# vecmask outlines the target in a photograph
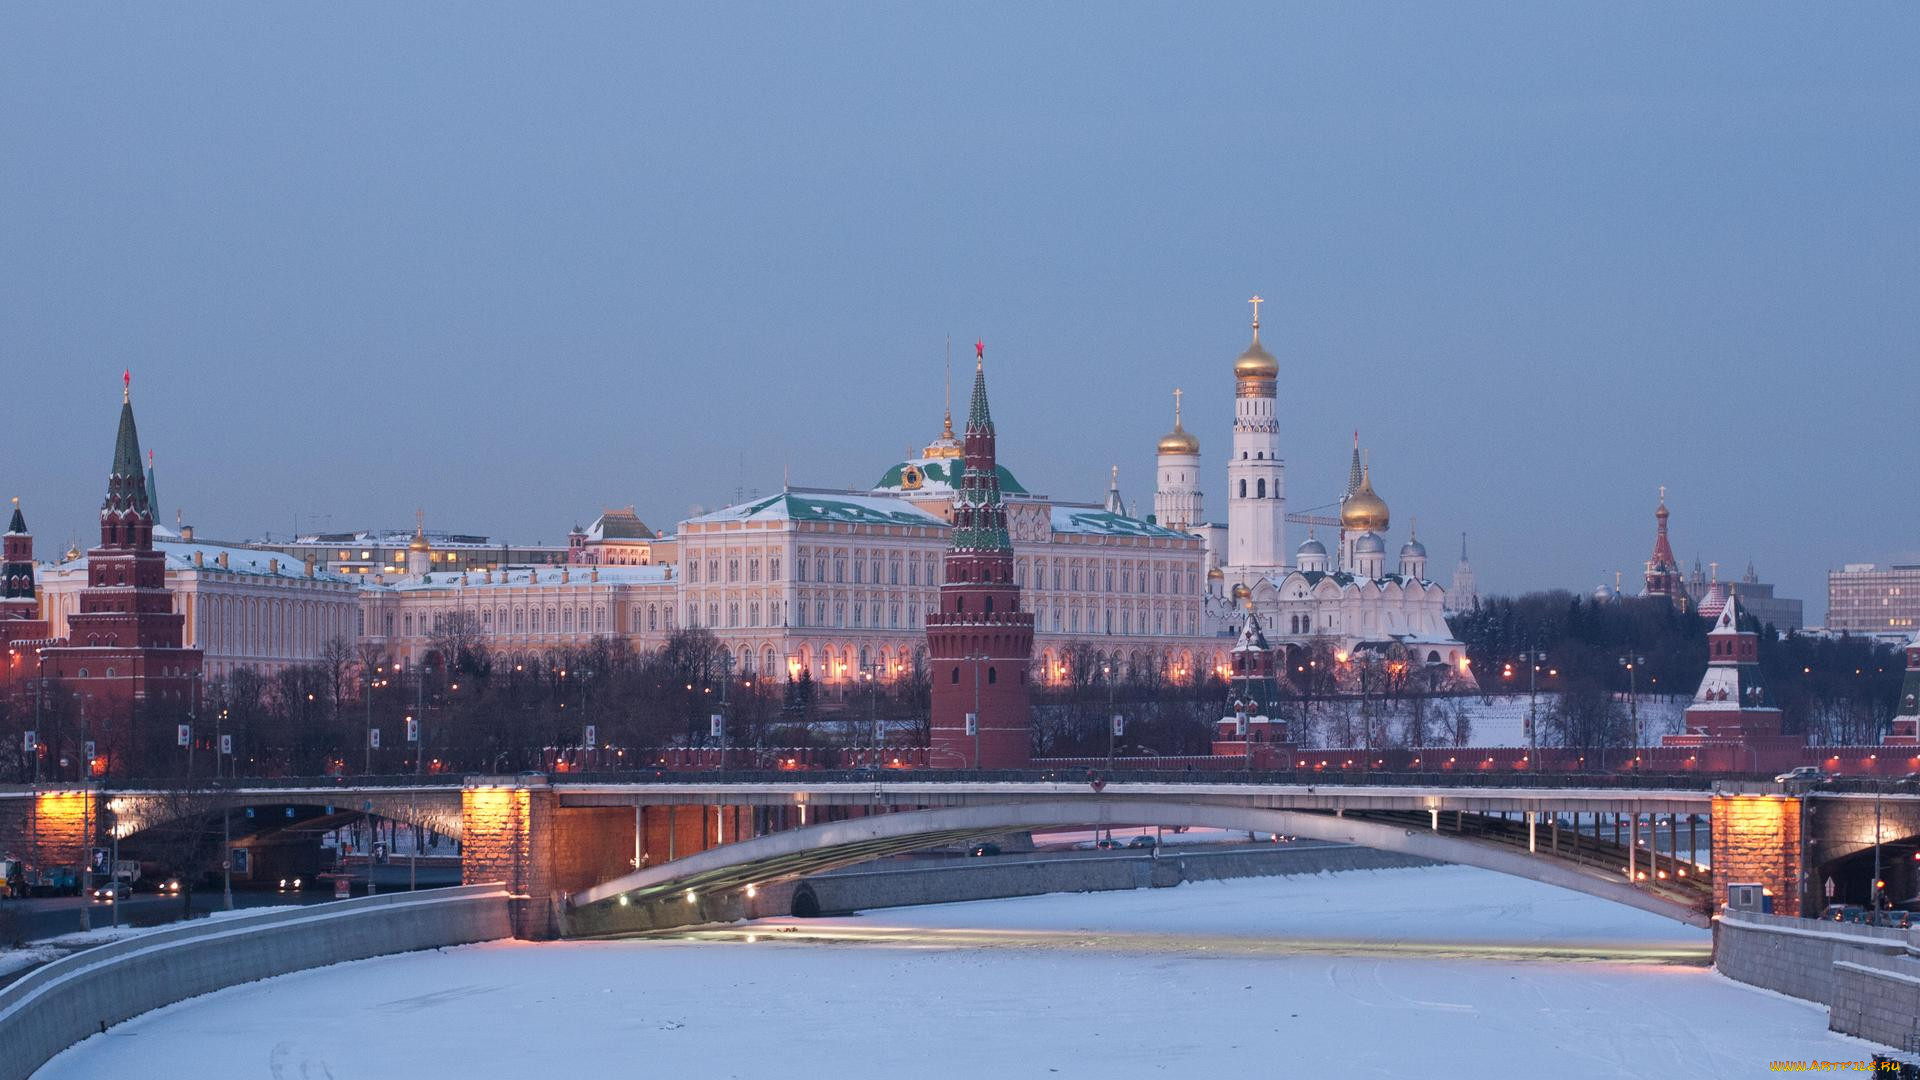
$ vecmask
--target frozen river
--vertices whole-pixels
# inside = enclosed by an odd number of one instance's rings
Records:
[[[1077,894],[902,909],[843,919],[763,921],[714,930],[615,941],[482,945],[346,964],[219,992],[145,1015],[71,1049],[37,1074],[51,1080],[182,1072],[202,1078],[483,1080],[542,1076],[892,1077],[1375,1076],[1744,1077],[1765,1075],[1772,1059],[1863,1060],[1868,1046],[1825,1031],[1825,1009],[1748,989],[1707,971],[1708,933],[1598,900],[1476,870],[1446,867],[1200,884],[1131,893]]]

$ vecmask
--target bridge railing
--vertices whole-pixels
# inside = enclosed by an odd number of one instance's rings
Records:
[[[1320,787],[1443,787],[1465,789],[1572,789],[1706,791],[1727,788],[1779,791],[1770,781],[1741,781],[1694,773],[1507,773],[1274,770],[1194,770],[1130,768],[1118,763],[1114,769],[1080,767],[1028,769],[948,769],[868,767],[840,769],[690,769],[643,768],[604,771],[524,772],[515,776],[565,785],[630,783],[704,785],[723,783],[800,784],[819,783],[934,784],[943,783],[1135,783],[1217,785],[1304,785]],[[181,778],[125,779],[101,783],[98,790],[203,792],[389,788],[393,789],[460,788],[466,781],[466,775],[379,774],[359,776],[277,777],[187,781]],[[1915,791],[1920,785],[1852,781],[1815,784],[1814,791]],[[0,793],[33,791],[30,785],[0,787]]]
[[[1455,787],[1465,789],[1544,789],[1592,788],[1618,790],[1713,791],[1716,778],[1694,774],[1473,774],[1446,772],[1400,773],[1320,773],[1307,770],[1238,771],[1228,772],[1136,769],[1072,769],[981,770],[969,769],[715,770],[688,772],[672,770],[631,770],[556,774],[552,779],[561,784],[621,784],[638,782],[667,784],[762,783],[776,784],[831,783],[925,784],[930,783],[1088,783],[1097,779],[1107,784],[1298,785],[1337,787]]]

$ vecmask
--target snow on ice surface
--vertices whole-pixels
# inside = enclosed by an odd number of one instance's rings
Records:
[[[1072,894],[887,911],[865,918],[757,921],[714,934],[555,944],[498,943],[345,964],[223,991],[135,1019],[66,1052],[37,1074],[44,1080],[146,1074],[156,1062],[191,1061],[195,1077],[395,1077],[472,1080],[549,1075],[896,1078],[1229,1076],[1500,1077],[1761,1076],[1774,1059],[1863,1060],[1867,1045],[1826,1032],[1824,1009],[1741,987],[1692,964],[1521,959],[1487,946],[1595,941],[1628,957],[1648,944],[1703,953],[1705,933],[1593,899],[1466,868],[1447,867],[1202,884],[1130,893]],[[1441,954],[1322,944],[1349,939],[1479,942]],[[832,943],[835,935],[860,929],[903,931],[897,943]]]

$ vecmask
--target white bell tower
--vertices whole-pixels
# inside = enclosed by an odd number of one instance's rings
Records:
[[[1259,306],[1264,300],[1256,295],[1250,301],[1254,310],[1252,343],[1235,363],[1235,415],[1229,467],[1227,561],[1225,570],[1230,583],[1251,585],[1260,578],[1285,570],[1285,468],[1279,454],[1276,395],[1278,363],[1259,341]]]

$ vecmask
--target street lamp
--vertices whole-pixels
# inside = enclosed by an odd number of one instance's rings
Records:
[[[1528,765],[1530,770],[1537,771],[1539,767],[1537,732],[1537,676],[1540,664],[1546,662],[1547,654],[1543,651],[1535,649],[1523,652],[1522,657],[1528,664],[1530,701],[1528,723],[1529,748]]]
[[[1110,664],[1103,663],[1101,670],[1108,689],[1109,703],[1108,723],[1109,745],[1107,756],[1107,770],[1112,771],[1115,754],[1116,729],[1119,718],[1114,711],[1115,689],[1112,677],[1112,668]]]
[[[884,738],[877,715],[877,685],[874,679],[874,665],[870,664],[862,670],[862,677],[869,703],[870,726],[877,755],[884,744]]]
[[[1637,755],[1644,740],[1637,715],[1637,673],[1639,668],[1646,664],[1645,656],[1634,654],[1618,656],[1618,662],[1629,674],[1629,689],[1630,715],[1634,733],[1634,747]]]
[[[962,658],[966,662],[971,663],[973,670],[974,696],[974,707],[971,716],[971,725],[974,745],[972,766],[976,769],[981,768],[981,729],[982,725],[980,697],[980,665],[990,658],[983,655],[970,655]]]

